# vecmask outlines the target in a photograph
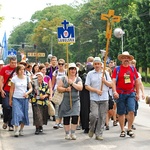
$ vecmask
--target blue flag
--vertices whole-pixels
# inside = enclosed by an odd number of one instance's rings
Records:
[[[7,42],[6,35],[6,31],[5,31],[2,42],[3,52],[3,60],[5,61],[8,55],[8,51]]]

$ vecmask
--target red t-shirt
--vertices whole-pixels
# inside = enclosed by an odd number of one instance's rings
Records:
[[[3,83],[5,84],[8,78],[12,72],[15,68],[11,68],[10,65],[7,65],[3,67],[0,72],[0,76],[3,76],[4,82]],[[8,81],[4,88],[5,91],[10,91],[10,86],[8,86]],[[13,76],[13,75],[12,74],[12,76]],[[12,77],[11,76],[11,78],[12,78]]]
[[[135,67],[133,72],[133,68],[129,67],[131,66],[125,67],[122,65],[120,67],[120,70],[118,74],[118,78],[116,82],[116,89],[119,94],[121,93],[121,90],[126,91],[130,91],[134,89],[135,83],[135,79],[136,79],[138,78],[138,74],[136,69]],[[115,68],[112,75],[113,76],[111,77],[116,79],[117,73],[116,68]],[[125,76],[128,75],[129,79],[125,80]],[[125,83],[126,82],[128,83]]]

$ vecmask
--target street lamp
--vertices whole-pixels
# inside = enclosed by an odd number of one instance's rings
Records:
[[[43,28],[45,30],[51,31],[49,32],[52,33],[51,40],[50,38],[51,42],[50,40],[51,46],[51,55],[53,55],[53,34],[57,34],[58,33],[50,30],[51,29]]]
[[[121,38],[122,42],[122,54],[123,52],[123,35],[126,33],[120,28],[116,28],[114,31],[114,33],[115,37],[120,38]]]
[[[80,44],[91,43],[92,43],[92,40],[87,40],[89,41],[85,41],[82,43]]]

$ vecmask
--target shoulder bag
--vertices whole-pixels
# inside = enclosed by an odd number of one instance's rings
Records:
[[[48,101],[48,112],[49,116],[54,116],[55,114],[55,109],[51,101]]]
[[[54,104],[59,105],[60,105],[63,99],[64,95],[64,93],[59,92],[57,89],[56,90],[53,97],[52,96],[52,100],[51,100]],[[64,84],[64,80],[65,78],[62,79],[62,80]]]

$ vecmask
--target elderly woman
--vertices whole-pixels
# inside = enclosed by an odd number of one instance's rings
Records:
[[[43,73],[39,72],[38,73],[37,72],[33,78],[33,89],[34,89],[32,93],[33,94],[33,98],[31,99],[33,114],[33,125],[37,126],[36,127],[36,129],[35,134],[37,135],[41,132],[43,132],[43,125],[47,125],[48,117],[48,108],[47,104],[48,105],[49,96],[50,92],[49,94],[49,89],[48,84],[43,81]]]
[[[59,111],[59,117],[63,117],[63,119],[64,129],[66,134],[65,139],[70,140],[68,139],[76,140],[76,138],[75,131],[77,127],[78,119],[80,112],[80,104],[79,91],[81,91],[83,87],[81,78],[77,76],[77,68],[75,64],[74,63],[70,63],[68,67],[68,77],[63,77],[58,84],[57,89],[60,92],[64,92],[64,95],[63,100],[60,106]],[[71,126],[70,123],[70,118],[71,120]],[[71,136],[70,134],[71,131]]]
[[[20,65],[22,64],[18,65],[16,69],[16,74],[18,74],[14,76],[11,81],[10,93],[9,98],[9,103],[11,107],[12,105],[12,118],[11,122],[15,127],[15,131],[14,136],[17,137],[20,135],[23,135],[23,131],[24,125],[29,125],[28,110],[28,96],[32,91],[32,87],[30,82],[30,78],[25,75],[24,74],[25,69],[24,65]],[[18,126],[20,125],[20,130],[18,130]]]

